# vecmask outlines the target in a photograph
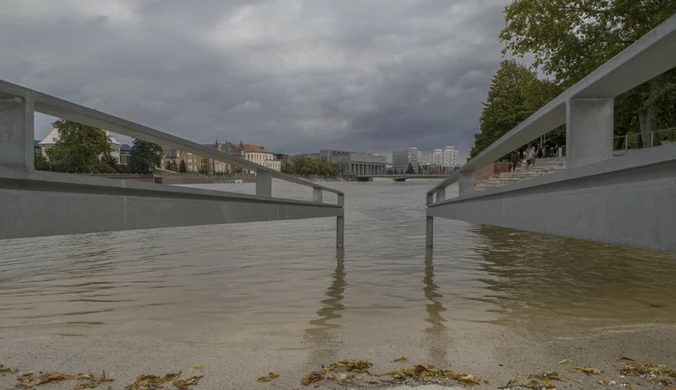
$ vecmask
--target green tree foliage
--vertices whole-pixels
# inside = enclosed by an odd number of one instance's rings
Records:
[[[179,168],[179,172],[183,173],[187,172],[187,165],[185,161],[186,160],[181,160]]]
[[[406,172],[406,174],[415,174],[415,171],[411,163],[409,162]]]
[[[288,163],[284,162],[282,165],[282,172],[290,174],[294,174],[302,176],[311,176],[334,177],[338,176],[339,172],[338,168],[335,164],[304,155],[292,156]]]
[[[35,155],[34,160],[34,166],[36,170],[42,170],[44,171],[51,170],[51,166],[48,160],[44,156],[40,155]]]
[[[53,170],[66,172],[87,173],[92,172],[94,167],[101,163],[99,157],[110,153],[111,149],[109,142],[109,137],[104,130],[61,119],[52,124],[59,131],[59,140],[50,148],[46,152]]]
[[[114,171],[118,171],[118,159],[114,157],[109,154],[105,154],[105,155],[101,157],[101,161],[105,164],[111,167]]]
[[[173,168],[172,164],[170,160],[167,160],[165,164],[165,169],[168,170],[174,170],[171,168]]]
[[[538,79],[537,74],[513,60],[506,60],[501,63],[500,68],[493,77],[486,102],[480,117],[480,133],[475,135],[475,144],[470,153],[471,159],[546,104],[560,93],[561,88],[552,82]]]
[[[155,167],[160,166],[163,151],[161,146],[153,143],[135,139],[130,152],[129,167],[131,172],[144,174],[151,173]]]
[[[533,68],[541,70],[555,79],[557,84],[565,88],[570,87],[654,28],[667,18],[676,12],[676,0],[515,0],[505,8],[506,25],[501,34],[501,40],[507,44],[504,53],[519,56],[530,54],[534,56]],[[667,127],[676,125],[675,119],[671,113],[676,103],[674,89],[676,70],[671,71],[618,97],[615,102],[616,111],[615,120],[617,134],[625,134],[629,131],[640,127],[644,139],[648,139],[650,133],[656,126]]]

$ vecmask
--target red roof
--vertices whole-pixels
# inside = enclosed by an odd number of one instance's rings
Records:
[[[264,147],[250,144],[244,144],[243,147],[243,152],[266,152]]]

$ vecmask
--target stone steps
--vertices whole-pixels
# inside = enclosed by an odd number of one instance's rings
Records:
[[[475,191],[484,191],[493,188],[498,188],[510,184],[561,171],[565,169],[565,158],[550,158],[537,160],[536,164],[527,168],[524,166],[517,167],[513,172],[504,172],[475,182]]]

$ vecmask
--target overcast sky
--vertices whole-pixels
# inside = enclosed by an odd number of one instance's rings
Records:
[[[507,0],[24,0],[3,1],[0,10],[0,78],[199,142],[227,141],[260,144],[273,151],[288,153],[311,152],[329,148],[390,154],[391,149],[415,146],[427,153],[432,149],[454,144],[465,158],[478,130],[478,118],[492,75],[501,60],[498,34],[504,23],[502,12]],[[36,139],[50,132],[50,117],[37,119]]]

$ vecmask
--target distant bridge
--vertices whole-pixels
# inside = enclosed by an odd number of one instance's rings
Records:
[[[543,107],[476,156],[447,179],[427,192],[427,247],[433,246],[433,218],[445,218],[601,242],[665,251],[676,252],[676,143],[642,150],[613,159],[614,113],[614,99],[619,95],[653,79],[676,66],[676,14]],[[515,150],[562,125],[566,125],[566,170],[475,193],[475,172]],[[459,198],[446,199],[446,188],[457,181],[459,189]]]
[[[420,175],[410,174],[393,174],[389,175],[356,175],[355,177],[357,181],[370,181],[374,178],[390,178],[394,180],[392,181],[403,182],[407,179],[439,179],[441,180],[449,177],[451,175],[443,174],[424,174]]]

